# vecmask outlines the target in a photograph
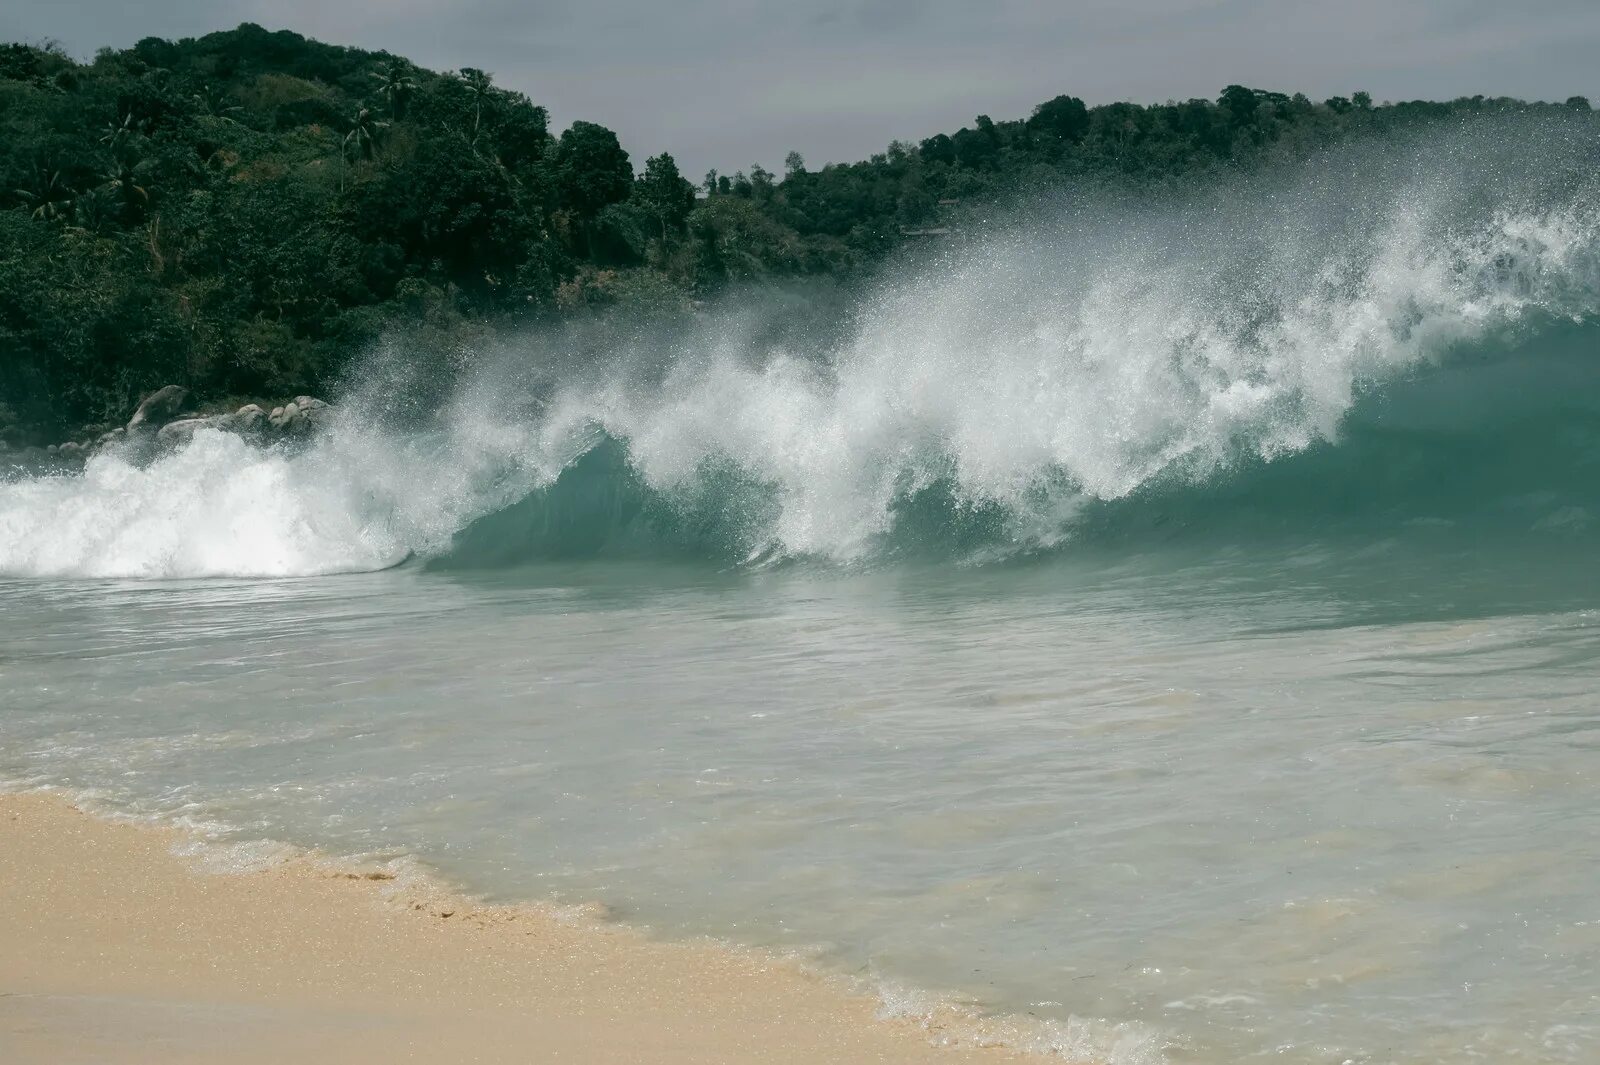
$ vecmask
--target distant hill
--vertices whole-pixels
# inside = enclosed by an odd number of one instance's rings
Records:
[[[251,25],[178,42],[149,38],[81,64],[52,46],[0,45],[0,439],[123,420],[144,392],[173,381],[210,396],[286,396],[322,389],[393,326],[429,331],[442,344],[463,342],[501,325],[622,303],[682,309],[731,283],[800,276],[859,279],[906,241],[944,240],[981,211],[1034,191],[1089,181],[1158,188],[1172,179],[1300,157],[1339,138],[1410,128],[1469,112],[1589,107],[1583,99],[1542,105],[1497,98],[1376,105],[1362,93],[1321,101],[1229,85],[1216,100],[1090,107],[1068,95],[1042,103],[1026,120],[989,120],[915,144],[897,143],[865,162],[810,170],[792,153],[782,177],[757,167],[691,184],[666,153],[636,166],[611,130],[583,121],[553,135],[545,109],[476,68],[436,74],[391,54],[325,44]]]

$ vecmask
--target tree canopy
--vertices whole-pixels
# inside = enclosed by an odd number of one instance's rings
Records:
[[[1381,133],[1472,112],[1540,107],[1589,110],[1581,96],[1550,106],[1487,98],[1377,105],[1362,91],[1322,102],[1231,84],[1214,100],[1092,106],[1062,94],[1015,121],[978,116],[970,126],[911,144],[897,142],[866,161],[810,168],[792,151],[778,176],[758,164],[729,174],[711,171],[698,193],[668,153],[635,164],[612,130],[581,120],[553,137],[545,109],[475,68],[433,73],[389,53],[340,47],[251,25],[178,42],[154,38],[80,62],[50,46],[0,44],[0,409],[16,422],[0,432],[55,432],[123,419],[144,392],[171,381],[216,399],[298,394],[324,387],[392,326],[423,321],[448,331],[569,313],[633,297],[688,306],[729,284],[792,276],[865,277],[895,249],[960,229],[1010,197],[1092,181],[1139,185],[1303,155],[1340,137]]]

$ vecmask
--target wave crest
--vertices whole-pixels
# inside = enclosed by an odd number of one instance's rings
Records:
[[[545,336],[481,358],[431,425],[417,432],[386,429],[370,382],[333,430],[300,454],[256,450],[214,432],[143,468],[114,455],[96,456],[81,477],[18,478],[0,487],[0,574],[98,576],[290,575],[377,568],[413,552],[451,564],[499,564],[569,554],[673,552],[728,561],[805,557],[849,563],[926,551],[971,558],[1054,548],[1075,537],[1121,536],[1180,517],[1173,529],[1245,514],[1323,514],[1335,494],[1343,511],[1401,521],[1482,512],[1469,497],[1506,498],[1528,479],[1502,461],[1512,451],[1550,482],[1544,514],[1587,512],[1594,431],[1594,316],[1600,309],[1600,191],[1594,123],[1479,122],[1430,140],[1342,149],[1295,173],[1218,186],[1173,208],[1105,197],[1051,208],[1051,220],[994,233],[880,289],[841,327],[778,331],[752,306],[710,313],[689,329],[632,336],[580,361],[563,349],[573,338]],[[1462,456],[1474,457],[1485,480],[1459,476]],[[1513,431],[1545,449],[1531,457]]]

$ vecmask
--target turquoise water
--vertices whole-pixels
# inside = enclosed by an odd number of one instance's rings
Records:
[[[121,810],[223,823],[230,836],[417,857],[494,899],[595,899],[666,936],[706,934],[797,953],[879,989],[891,1011],[920,1013],[941,996],[996,1018],[1010,1042],[1114,1062],[1588,1063],[1600,1059],[1600,591],[1593,559],[1600,540],[1600,219],[1594,127],[1569,127],[1471,129],[1400,153],[1350,152],[1269,184],[1159,210],[1127,207],[1019,228],[900,278],[821,340],[754,300],[687,328],[563,334],[477,355],[431,420],[399,422],[405,360],[379,357],[331,432],[306,449],[265,451],[213,431],[152,462],[109,453],[70,477],[12,471],[0,485],[0,778],[86,789]]]
[[[343,852],[413,852],[493,898],[599,899],[666,934],[705,932],[802,953],[892,988],[933,988],[1001,1013],[1105,1020],[1075,1044],[1124,1047],[1124,1061],[1591,1061],[1600,1050],[1600,921],[1594,888],[1600,867],[1600,718],[1594,699],[1600,615],[1581,605],[1588,555],[1547,556],[1523,575],[1528,596],[1549,590],[1559,610],[1486,600],[1468,584],[1428,597],[1482,560],[1471,551],[1389,543],[1360,552],[1313,546],[1276,562],[1268,582],[1255,552],[964,573],[922,569],[844,576],[573,564],[463,577],[416,570],[266,583],[6,584],[1,771],[83,789],[131,810],[229,822],[240,835],[316,843]]]

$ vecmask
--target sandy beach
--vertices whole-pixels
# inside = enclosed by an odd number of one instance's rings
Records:
[[[795,966],[708,945],[659,943],[630,930],[532,909],[490,907],[386,879],[386,873],[340,870],[307,855],[244,873],[213,874],[173,850],[187,839],[176,830],[99,819],[50,794],[0,795],[0,899],[6,923],[0,942],[0,1059],[11,1065],[339,1062],[850,1063],[969,1063],[1020,1060],[1010,1051],[955,1045],[917,1022],[879,1019],[874,1001],[849,995]]]

